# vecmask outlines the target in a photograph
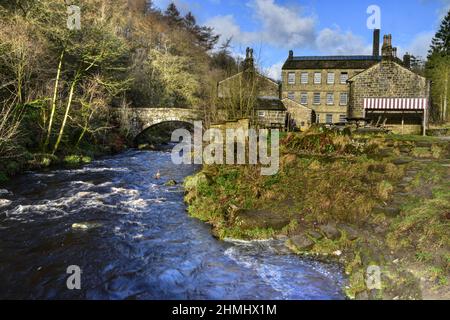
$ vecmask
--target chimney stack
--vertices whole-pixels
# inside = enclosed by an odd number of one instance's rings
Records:
[[[380,53],[380,29],[374,29],[373,34],[373,56],[378,57],[379,57]]]
[[[406,53],[403,58],[403,63],[406,68],[410,69],[411,67],[411,55],[408,53]]]
[[[382,53],[382,57],[385,58],[392,59],[396,57],[397,48],[393,48],[392,45],[392,35],[390,34],[388,35],[384,35],[383,40]]]

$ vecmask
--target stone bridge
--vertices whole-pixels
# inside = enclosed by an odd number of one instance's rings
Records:
[[[201,120],[203,119],[203,113],[200,111],[195,109],[173,108],[134,108],[120,109],[114,109],[115,116],[117,116],[120,122],[129,126],[131,135],[135,138],[136,137],[145,130],[155,125],[166,122],[183,122],[193,124],[194,121]]]

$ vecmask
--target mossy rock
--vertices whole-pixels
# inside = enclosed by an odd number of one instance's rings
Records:
[[[184,187],[186,191],[187,192],[196,191],[201,184],[209,185],[211,184],[211,180],[209,176],[202,172],[200,172],[192,176],[186,177],[184,181]]]
[[[289,239],[290,245],[295,247],[299,252],[307,251],[311,250],[314,246],[315,244],[316,243],[307,236],[302,234],[301,235],[297,235],[292,237]]]
[[[165,184],[165,186],[176,186],[177,184],[177,182],[176,181],[172,179],[172,180],[167,181]]]
[[[335,225],[331,224],[326,224],[328,225],[320,226],[319,228],[322,233],[329,239],[334,240],[338,240],[342,235],[341,231],[339,231]]]
[[[247,210],[241,209],[236,211],[235,215],[236,221],[236,225],[240,228],[244,230],[255,229],[257,228],[262,229],[266,229],[281,230],[290,224],[291,220],[290,216],[275,213],[270,211],[264,210]]]

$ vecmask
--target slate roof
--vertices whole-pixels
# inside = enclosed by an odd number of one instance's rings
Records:
[[[296,57],[288,58],[282,68],[284,70],[311,69],[367,69],[381,61],[381,57],[371,56],[298,56]]]
[[[287,110],[281,100],[275,97],[259,97],[258,96],[257,101],[255,108],[257,110],[266,110],[281,111],[285,111]]]

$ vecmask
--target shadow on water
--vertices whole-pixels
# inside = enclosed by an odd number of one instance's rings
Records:
[[[6,187],[11,194],[0,195],[5,201],[0,202],[0,298],[59,299],[342,299],[343,277],[339,267],[302,259],[288,253],[281,243],[274,241],[250,242],[221,242],[213,238],[207,225],[187,216],[183,198],[183,191],[180,185],[172,187],[164,186],[167,181],[173,179],[179,182],[198,168],[191,166],[173,166],[169,152],[130,151],[123,154],[97,161],[85,167],[71,170],[58,170],[42,173],[29,173],[17,178]],[[71,265],[78,265],[82,269],[81,290],[68,290],[66,268]],[[72,228],[75,223],[84,225],[87,229]],[[158,170],[163,178],[157,180],[153,177]]]

